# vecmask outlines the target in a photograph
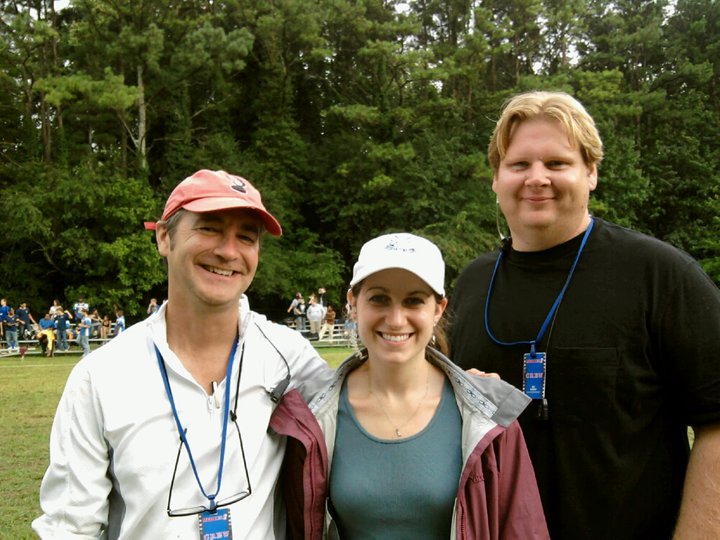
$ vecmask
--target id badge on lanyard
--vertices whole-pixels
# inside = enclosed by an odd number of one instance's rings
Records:
[[[545,394],[546,370],[547,353],[543,352],[532,352],[524,354],[523,361],[523,392],[534,400],[539,400],[539,406],[537,412],[537,418],[541,420],[548,420],[548,406]]]
[[[523,392],[533,399],[543,399],[545,395],[546,352],[536,352],[534,353],[525,353],[523,359]]]
[[[207,511],[199,514],[200,540],[232,539],[232,529],[230,513],[227,508],[218,509],[213,513]]]

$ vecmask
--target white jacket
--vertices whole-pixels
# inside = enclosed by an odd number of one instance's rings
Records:
[[[81,360],[72,371],[58,407],[51,434],[49,467],[41,485],[40,500],[44,514],[32,523],[34,531],[42,538],[124,538],[134,540],[144,538],[198,538],[198,516],[169,517],[166,510],[170,484],[180,441],[178,431],[163,383],[154,346],[158,347],[164,359],[173,396],[206,493],[216,492],[226,381],[221,382],[213,397],[207,394],[168,347],[166,340],[165,307]],[[308,398],[334,373],[300,334],[250,311],[245,297],[241,302],[240,342],[235,357],[230,388],[232,409],[242,350],[244,354],[237,412],[253,494],[230,506],[234,538],[257,539],[285,538],[284,509],[274,500],[274,490],[285,448],[284,438],[268,432],[268,423],[276,405],[270,394],[290,375],[290,388],[296,387]],[[218,501],[247,488],[237,433],[232,422],[228,427],[224,470]],[[172,508],[207,504],[198,486],[184,449],[177,468]]]

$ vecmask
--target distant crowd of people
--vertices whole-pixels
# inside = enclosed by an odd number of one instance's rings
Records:
[[[301,333],[308,333],[310,339],[322,340],[327,336],[330,343],[334,342],[334,328],[336,323],[344,321],[343,337],[353,344],[357,343],[357,329],[352,308],[347,302],[339,317],[338,314],[331,303],[326,300],[326,288],[320,287],[316,293],[312,293],[307,304],[302,293],[297,291],[286,312],[292,315],[292,326]]]
[[[101,315],[97,308],[92,309],[81,296],[69,309],[63,307],[58,299],[53,300],[52,304],[42,317],[36,320],[25,302],[21,302],[17,308],[9,305],[6,298],[0,299],[0,345],[9,352],[20,352],[20,342],[36,341],[44,356],[54,356],[56,351],[68,351],[73,342],[79,346],[85,355],[90,353],[90,339],[108,340],[125,330],[125,312],[115,305],[113,316]],[[153,302],[158,305],[154,298],[148,309],[148,313],[154,312],[152,308]]]

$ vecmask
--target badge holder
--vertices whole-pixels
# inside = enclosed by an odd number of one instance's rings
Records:
[[[200,540],[232,539],[232,529],[230,511],[226,508],[216,509],[214,512],[206,511],[198,515],[200,531]]]
[[[523,361],[523,392],[529,397],[534,400],[541,400],[540,406],[538,410],[538,419],[544,420],[548,420],[548,405],[545,396],[546,363],[547,355],[543,352],[532,352],[524,354]]]

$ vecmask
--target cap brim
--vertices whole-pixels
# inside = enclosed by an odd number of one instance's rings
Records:
[[[156,230],[157,228],[157,222],[151,221],[146,221],[143,223],[144,225],[145,230]]]
[[[282,236],[282,230],[281,226],[277,219],[264,209],[251,204],[244,203],[236,198],[206,198],[188,202],[181,207],[192,212],[210,212],[231,209],[242,208],[254,211],[262,218],[267,232],[274,236]]]

